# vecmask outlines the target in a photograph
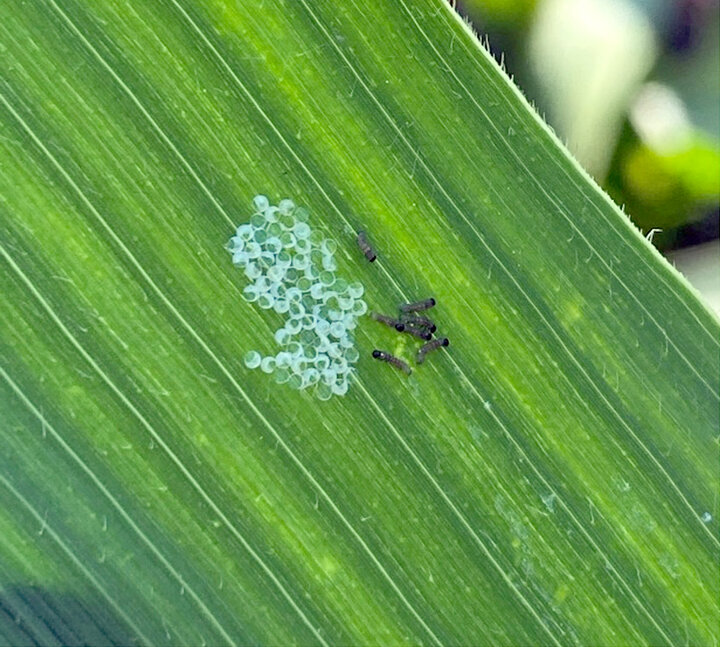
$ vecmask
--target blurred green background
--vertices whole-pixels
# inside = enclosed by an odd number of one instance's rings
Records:
[[[490,49],[588,171],[671,260],[685,258],[683,248],[698,247],[712,276],[718,270],[708,249],[717,246],[720,190],[720,0],[464,0],[456,7],[488,42]]]

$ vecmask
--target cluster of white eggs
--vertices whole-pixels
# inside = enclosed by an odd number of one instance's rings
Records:
[[[288,199],[281,200],[277,206],[272,206],[266,196],[258,195],[253,200],[255,211],[248,223],[241,224],[227,246],[235,265],[243,269],[246,277],[251,281],[243,290],[243,298],[263,309],[272,310],[284,318],[284,324],[276,330],[274,336],[281,349],[276,355],[263,357],[258,351],[248,351],[244,358],[245,366],[273,374],[277,383],[285,383],[296,389],[314,387],[316,396],[322,400],[347,393],[354,366],[359,357],[353,334],[358,318],[367,312],[367,306],[362,297],[365,288],[358,282],[349,283],[336,275],[337,266],[334,256],[337,244],[309,226],[309,211]]]

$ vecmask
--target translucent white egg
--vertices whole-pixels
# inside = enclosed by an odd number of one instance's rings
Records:
[[[331,323],[327,319],[318,317],[314,317],[314,328],[318,335],[325,335],[329,334]]]
[[[267,373],[271,373],[274,371],[276,364],[276,359],[272,356],[267,356],[261,359],[260,367],[261,371]]]
[[[247,368],[253,369],[259,367],[261,363],[262,358],[260,354],[256,351],[248,351],[244,356],[244,363]]]
[[[279,328],[274,334],[275,341],[282,346],[286,345],[290,340],[291,336],[292,336],[290,332],[284,328]]]
[[[266,222],[265,216],[262,214],[256,214],[251,217],[249,223],[253,229],[253,234],[255,230],[264,229]]]
[[[303,380],[301,375],[296,374],[292,374],[288,379],[287,384],[290,388],[298,390],[303,387]]]
[[[324,256],[322,260],[322,266],[324,270],[328,271],[333,272],[337,270],[337,264],[334,258],[330,256]]]
[[[270,281],[275,285],[279,287],[280,283],[284,278],[286,269],[276,263],[267,269],[267,275]]]
[[[246,223],[239,226],[236,231],[236,236],[240,238],[245,241],[247,241],[251,239],[254,231],[254,227]]]
[[[332,393],[336,395],[343,396],[347,393],[348,389],[348,384],[346,380],[337,381],[337,382],[331,386]]]
[[[283,215],[289,216],[292,215],[295,209],[295,203],[290,199],[285,198],[281,200],[278,205],[278,211]]]
[[[308,255],[312,252],[312,246],[309,240],[298,237],[296,232],[296,240],[294,248],[296,252]]]
[[[359,282],[354,282],[348,285],[348,295],[355,299],[359,299],[364,293],[364,286]]]
[[[321,244],[321,249],[324,255],[331,257],[334,255],[337,250],[337,244],[334,240],[330,239],[324,239]]]
[[[314,368],[308,368],[304,370],[303,375],[304,382],[309,386],[317,384],[320,379],[320,372]]]
[[[286,368],[276,368],[274,375],[275,382],[279,384],[283,384],[289,381],[291,375],[290,371]]]
[[[296,285],[298,289],[299,289],[303,292],[309,292],[313,284],[311,280],[304,276],[298,278]]]
[[[265,241],[265,249],[274,256],[275,256],[282,250],[283,246],[281,241],[279,237],[275,236],[270,236]]]
[[[287,231],[280,234],[279,238],[284,249],[289,249],[294,248],[296,243],[296,239],[293,233]]]
[[[287,321],[285,325],[286,330],[292,335],[299,333],[302,328],[302,325],[299,319],[292,319]]]
[[[323,381],[317,385],[315,390],[315,394],[318,399],[322,401],[326,401],[330,400],[333,394],[332,387],[327,383]]]
[[[276,298],[274,305],[274,309],[276,313],[281,314],[287,313],[289,308],[289,303],[287,299],[281,298]]]
[[[278,208],[273,206],[269,206],[266,210],[264,214],[266,220],[268,224],[272,224],[277,222],[279,216],[278,212]]]
[[[330,327],[329,332],[330,336],[336,339],[339,339],[346,335],[346,330],[342,322],[337,321],[332,323]]]
[[[293,214],[296,221],[301,222],[307,222],[309,219],[309,212],[307,208],[301,206],[296,208]]]
[[[247,285],[243,290],[242,294],[244,299],[249,302],[255,302],[258,298],[258,292],[254,285]]]
[[[276,222],[272,222],[267,225],[266,230],[269,237],[274,238],[279,238],[284,230],[280,223]]]
[[[260,245],[254,241],[250,241],[246,246],[245,251],[247,254],[249,259],[255,259],[259,258],[262,252],[262,249]]]
[[[244,266],[249,260],[248,254],[244,251],[243,251],[233,253],[233,262],[235,265]]]
[[[302,291],[296,287],[292,287],[287,290],[285,297],[291,302],[299,304],[302,298]]]
[[[309,292],[312,298],[317,300],[321,299],[326,288],[322,284],[316,283],[312,283]]]
[[[275,299],[268,293],[266,293],[259,296],[257,300],[257,304],[260,308],[265,309],[269,309],[273,308]]]
[[[298,357],[294,357],[291,361],[290,368],[294,374],[302,374],[305,370],[307,366],[307,360],[304,355]]]
[[[292,262],[292,258],[289,253],[284,251],[280,251],[276,256],[276,264],[284,269],[289,268]]]
[[[339,296],[338,299],[338,304],[340,308],[345,311],[353,310],[352,309],[354,305],[355,301],[352,297]]]
[[[330,367],[330,360],[327,356],[323,354],[319,354],[317,358],[315,359],[314,364],[316,368],[321,372],[326,369]]]
[[[290,298],[290,296],[288,293],[287,298],[289,304],[288,315],[293,319],[301,319],[305,314],[305,309],[303,305],[296,300]]]
[[[340,338],[338,344],[344,349],[350,349],[354,347],[355,343],[354,338],[347,336],[343,336],[345,337]]]
[[[286,351],[282,351],[276,354],[276,367],[283,367],[287,368],[291,365],[292,355]]]
[[[251,280],[255,280],[261,276],[262,272],[258,264],[254,262],[249,262],[245,265],[244,272],[245,276]]]
[[[256,210],[256,212],[261,213],[265,212],[268,207],[270,206],[268,198],[264,195],[258,194],[253,199],[253,205]]]
[[[297,221],[293,228],[293,232],[298,239],[308,239],[311,233],[311,229],[307,223],[301,221]]]

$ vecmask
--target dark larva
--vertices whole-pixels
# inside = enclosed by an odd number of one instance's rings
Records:
[[[405,313],[422,311],[426,310],[435,306],[436,302],[434,298],[430,297],[421,301],[411,303],[401,304],[400,306],[400,310]]]
[[[418,328],[423,328],[430,332],[430,333],[434,333],[437,329],[437,328],[433,321],[425,317],[414,315],[403,315],[401,318],[401,322]]]
[[[386,352],[375,349],[372,353],[373,358],[389,363],[409,376],[412,371],[409,365],[402,360]]]
[[[371,318],[388,326],[395,328],[399,332],[403,332],[405,328],[404,324],[396,319],[380,313],[374,312],[370,313]]]
[[[420,339],[427,341],[432,339],[432,334],[425,328],[420,328],[405,324],[403,332],[410,334]]]
[[[423,362],[427,353],[442,347],[446,347],[449,346],[449,338],[439,338],[429,342],[421,347],[417,354],[416,359],[418,364],[424,363]]]
[[[376,254],[369,242],[366,234],[363,230],[358,232],[357,241],[358,245],[365,256],[370,263],[376,260]]]

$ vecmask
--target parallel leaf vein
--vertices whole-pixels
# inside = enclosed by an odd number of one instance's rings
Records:
[[[693,364],[668,336],[666,332],[639,301],[636,296],[620,279],[605,262],[601,255],[586,238],[552,196],[547,194],[541,184],[524,163],[487,114],[442,55],[408,8],[404,0],[399,0],[405,11],[440,60],[477,107],[485,119],[501,138],[508,150],[523,167],[528,176],[532,178],[538,187],[555,206],[573,228],[583,239],[592,251],[606,266],[628,292],[641,306],[679,355],[711,393],[714,399],[720,401],[720,395],[698,372]],[[550,325],[537,307],[518,285],[527,300],[566,353],[609,409],[662,474],[691,513],[693,518],[719,548],[720,540],[702,520],[699,512],[693,508],[686,496],[661,463],[615,408],[585,369],[582,364],[567,347],[562,338]],[[459,207],[448,196],[460,216],[473,230],[480,241],[489,249],[482,236],[467,218]],[[508,276],[515,282],[510,271],[503,267]],[[439,182],[433,174],[436,183],[440,189],[444,191]],[[419,158],[419,153],[413,152]]]
[[[669,288],[671,294],[677,298],[676,302],[686,309],[707,334],[708,340],[716,346],[720,347],[717,333],[707,328],[705,324],[680,296],[674,287],[670,286],[663,274],[658,273],[654,265],[648,263],[646,257],[639,254],[636,249],[628,244],[625,235],[617,229],[614,219],[610,218],[595,202],[591,202],[594,209],[613,230],[619,234],[619,240],[661,281]],[[590,242],[574,224],[571,218],[554,199],[545,192],[543,185],[540,181],[515,153],[511,144],[496,130],[508,149],[524,167],[527,174],[541,191],[550,199],[575,230],[595,253],[614,277],[620,280],[613,270],[595,250]],[[469,33],[473,41],[482,46],[469,26],[465,24],[460,16],[448,2],[440,2],[453,21],[461,24],[464,30]],[[495,81],[477,61],[477,52],[470,50],[466,42],[462,40],[462,46],[487,80],[495,85]],[[551,161],[577,189],[581,190],[575,179],[553,156]],[[460,83],[467,95],[477,106],[483,115],[494,128],[494,125],[468,88]],[[535,110],[528,104],[522,93],[516,91],[519,100],[525,103],[528,110],[535,120],[542,123],[541,119]],[[645,307],[632,290],[623,283],[623,287],[644,311],[651,316]],[[454,72],[453,68],[445,59],[440,52],[435,52],[449,71]],[[555,145],[562,147],[563,145],[553,133],[549,131]],[[578,164],[578,169],[590,182],[595,182]],[[411,17],[425,39],[429,39],[421,26]],[[653,323],[665,334],[664,330],[653,317]],[[609,206],[616,210],[615,205],[605,197]],[[515,112],[515,108],[509,101],[507,105]],[[604,193],[598,186],[598,192],[604,197]],[[692,369],[692,363],[686,360]],[[682,358],[680,351],[676,349]]]
[[[160,289],[72,178],[2,94],[0,99],[38,146],[58,170],[147,282],[156,294],[213,361],[280,445],[285,452],[319,492],[355,538],[402,601],[437,645],[442,644],[417,611],[366,542],[352,525],[326,491],[263,414],[216,355]],[[191,474],[131,403],[114,384],[108,381],[111,386],[174,461],[227,526],[251,554],[299,614],[321,644],[327,645],[324,639],[270,569],[214,502],[200,486]],[[161,137],[181,160],[195,180],[212,199],[219,212],[232,224],[232,221],[191,166],[136,97],[53,0],[49,0],[54,8],[97,59],[111,74],[151,123]],[[96,364],[83,349],[82,353],[104,379],[108,379]],[[58,318],[57,324],[67,330]],[[79,343],[73,339],[80,351]]]
[[[230,645],[236,644],[219,621],[195,591],[175,568],[151,539],[147,536],[122,505],[87,463],[82,459],[38,409],[4,369],[0,365],[0,373],[12,389],[24,404],[42,424],[44,430],[48,431],[53,438],[91,480],[103,495],[111,504],[124,520],[169,572],[182,588],[187,591],[207,618]],[[4,249],[0,247],[0,251],[17,274],[19,270],[13,259],[9,257]],[[19,274],[24,281],[24,274]]]
[[[108,592],[99,580],[89,570],[68,544],[62,539],[43,515],[8,481],[4,475],[0,472],[0,483],[11,493],[39,524],[44,533],[48,534],[68,557],[74,565],[95,588],[111,607],[135,633],[145,646],[152,644],[135,623],[130,616]]]

